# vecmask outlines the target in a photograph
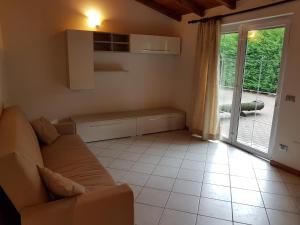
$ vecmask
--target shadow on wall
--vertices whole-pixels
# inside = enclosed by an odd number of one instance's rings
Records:
[[[50,55],[52,56],[51,63],[52,67],[50,68],[52,69],[51,73],[53,76],[55,84],[56,82],[60,86],[64,88],[68,88],[69,82],[67,64],[67,36],[65,31],[60,31],[52,36],[50,39],[50,48],[52,52]]]
[[[171,34],[169,30],[164,29],[163,25],[151,24],[147,24],[147,26],[141,23],[142,24],[136,24],[139,26],[134,26],[134,28],[131,24],[125,23],[120,23],[120,21],[116,19],[106,19],[108,20],[104,20],[101,27],[98,31],[101,32],[101,31],[106,32],[112,32],[128,34],[136,34],[155,35],[178,36],[177,32],[172,32]]]

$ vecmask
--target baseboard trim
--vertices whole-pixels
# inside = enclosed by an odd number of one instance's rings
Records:
[[[296,169],[290,167],[286,165],[285,165],[273,160],[272,161],[271,159],[270,164],[273,166],[281,169],[286,171],[287,172],[300,176],[300,171]]]

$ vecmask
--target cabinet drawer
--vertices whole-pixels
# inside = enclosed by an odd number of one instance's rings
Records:
[[[139,135],[153,133],[167,131],[172,130],[183,129],[185,126],[185,116],[183,115],[157,115],[159,116],[155,116],[141,117],[137,119],[137,134]]]
[[[136,134],[136,119],[126,119],[122,120],[117,120],[103,121],[77,124],[77,132],[80,137],[86,142],[90,142],[110,139],[117,138],[133,136],[137,135]]]

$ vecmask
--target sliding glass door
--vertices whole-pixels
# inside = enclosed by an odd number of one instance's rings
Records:
[[[273,140],[276,128],[278,105],[280,94],[281,81],[284,63],[283,50],[284,50],[287,30],[287,26],[285,22],[280,20],[272,20],[272,22],[262,22],[254,24],[244,24],[232,27],[232,31],[228,31],[228,26],[224,31],[221,38],[220,67],[220,99],[219,103],[221,124],[220,125],[222,139],[236,146],[264,157],[269,158],[270,150],[273,146]]]

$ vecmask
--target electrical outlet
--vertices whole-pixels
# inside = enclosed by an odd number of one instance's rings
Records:
[[[296,96],[290,95],[286,95],[286,100],[285,98],[286,101],[295,103],[296,101]]]
[[[283,144],[279,144],[280,148],[280,152],[281,151],[287,152],[288,150],[288,146]]]

